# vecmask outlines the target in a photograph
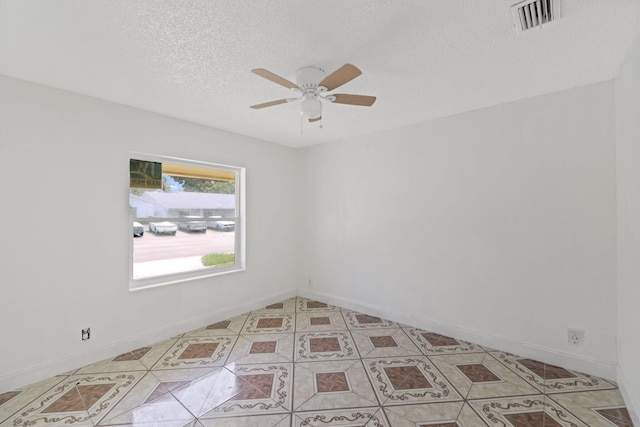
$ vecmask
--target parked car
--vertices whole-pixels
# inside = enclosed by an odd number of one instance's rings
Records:
[[[176,224],[166,221],[160,222],[149,222],[149,231],[158,234],[168,234],[175,235],[178,228]]]
[[[184,221],[177,223],[178,229],[190,232],[196,231],[200,231],[206,234],[207,228],[207,221],[200,217],[196,216],[184,216]]]
[[[225,220],[220,217],[216,216],[209,216],[208,227],[214,229],[218,231],[235,231],[235,221]]]
[[[143,225],[138,222],[133,222],[133,236],[136,237],[142,237],[144,234],[144,229]]]

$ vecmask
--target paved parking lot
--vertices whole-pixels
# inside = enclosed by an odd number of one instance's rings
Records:
[[[133,259],[134,263],[192,256],[200,256],[211,253],[229,253],[234,251],[235,232],[220,232],[209,229],[206,233],[198,232],[189,233],[184,231],[177,231],[176,235],[155,234],[148,231],[148,226],[145,226],[145,234],[141,237],[134,237],[133,244],[134,244]]]

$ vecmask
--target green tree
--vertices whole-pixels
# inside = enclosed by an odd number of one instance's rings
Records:
[[[177,181],[179,179],[183,187],[183,191],[225,194],[235,194],[235,182],[231,181],[206,180],[197,178],[179,177],[175,177]]]

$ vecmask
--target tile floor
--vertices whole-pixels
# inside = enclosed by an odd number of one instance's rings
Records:
[[[160,426],[164,427],[253,426],[314,426],[511,427],[606,426],[631,427],[632,423],[615,383],[598,378],[364,314],[298,297],[214,324],[11,392],[0,394],[0,426]]]

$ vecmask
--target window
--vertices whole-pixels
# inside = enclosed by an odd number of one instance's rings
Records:
[[[131,229],[129,234],[130,244],[130,289],[139,289],[237,271],[244,270],[244,210],[242,193],[244,173],[244,168],[132,152],[130,160],[130,175],[129,206]]]

